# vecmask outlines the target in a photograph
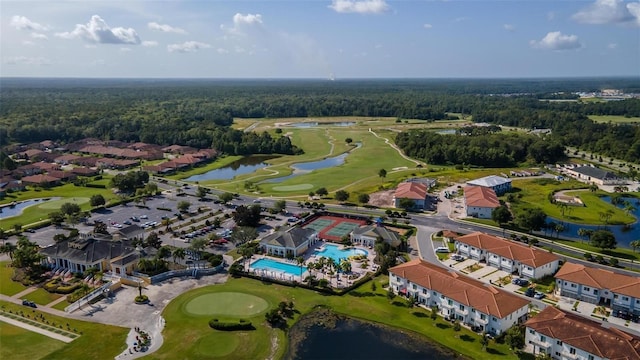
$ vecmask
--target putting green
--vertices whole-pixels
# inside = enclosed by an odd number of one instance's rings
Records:
[[[86,197],[74,197],[70,198],[64,198],[45,202],[37,207],[44,210],[57,210],[65,203],[75,203],[81,206],[86,203],[87,203],[91,200]]]
[[[297,184],[299,185],[281,186],[276,186],[272,188],[274,191],[283,192],[296,191],[312,189],[314,186],[311,184]]]
[[[268,308],[268,304],[266,300],[256,296],[248,294],[236,292],[223,292],[221,293],[214,293],[201,295],[189,301],[185,306],[185,311],[190,314],[195,315],[225,315],[237,317],[247,317],[252,316],[264,311]]]

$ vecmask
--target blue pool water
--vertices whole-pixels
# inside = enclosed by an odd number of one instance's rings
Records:
[[[346,258],[357,255],[368,255],[368,252],[366,250],[356,249],[352,249],[342,250],[336,245],[326,244],[323,250],[314,252],[317,257],[327,257],[333,259],[338,264],[342,258]]]
[[[256,269],[265,269],[270,271],[283,272],[291,275],[300,276],[307,271],[307,267],[299,267],[301,266],[281,262],[269,259],[259,259],[250,265],[251,268]]]

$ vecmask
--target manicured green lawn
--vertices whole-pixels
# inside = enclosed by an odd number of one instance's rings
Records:
[[[75,340],[67,344],[60,342],[63,346],[42,347],[35,344],[21,347],[20,353],[26,354],[24,358],[35,359],[112,359],[126,348],[125,342],[129,329],[120,327],[82,321],[69,318],[65,318],[41,312],[37,309],[33,309],[0,300],[0,308],[5,311],[11,311],[15,314],[23,311],[25,315],[29,314],[31,318],[43,315],[50,326],[63,326],[63,330],[74,332],[81,335]],[[2,333],[2,352],[6,346],[13,352],[14,348],[13,343],[5,342]],[[12,355],[8,357],[2,356],[1,359],[13,359]],[[25,337],[30,337],[30,331]]]
[[[47,292],[47,291],[39,287],[38,289],[26,295],[24,298],[32,301],[39,305],[45,305],[55,300],[60,298],[62,295]]]
[[[576,223],[599,225],[604,225],[605,223],[600,214],[609,210],[613,211],[613,215],[609,220],[609,224],[618,224],[633,223],[635,219],[620,209],[599,199],[596,194],[587,190],[581,191],[571,191],[567,192],[568,195],[579,196],[585,205],[584,207],[574,206],[570,206],[564,209],[564,216],[561,207],[549,201],[549,194],[555,191],[585,188],[588,185],[573,180],[560,182],[550,179],[514,179],[512,183],[517,190],[514,194],[518,199],[510,204],[516,211],[525,208],[540,207],[548,216]],[[506,201],[509,198],[509,193],[500,198]]]
[[[618,123],[640,123],[640,117],[630,117],[610,115],[589,115],[588,117],[595,122],[600,123],[606,123],[610,122],[615,124]]]
[[[65,308],[71,304],[71,303],[65,300],[58,303],[51,308],[53,308],[59,310],[64,311]]]
[[[0,262],[0,294],[12,296],[28,288],[18,282],[14,282],[11,278],[13,274],[14,269],[9,266],[10,262],[6,261],[4,262]]]
[[[25,360],[39,359],[64,347],[65,343],[37,333],[0,321],[0,359]]]
[[[66,184],[61,186],[55,187],[48,189],[28,190],[20,192],[8,194],[6,198],[0,202],[0,204],[10,203],[13,201],[20,201],[38,198],[44,198],[61,197],[61,200],[56,200],[57,204],[61,205],[65,202],[73,202],[73,198],[79,199],[78,203],[82,210],[89,210],[90,206],[87,200],[93,195],[98,194],[102,194],[107,201],[118,199],[110,189],[101,189],[75,186],[72,184]],[[2,220],[2,228],[6,230],[12,229],[15,224],[25,225],[48,219],[48,214],[57,210],[49,207],[45,203],[42,205],[36,205],[25,208],[21,215]]]
[[[387,276],[376,279],[377,289],[372,292],[370,282],[364,285],[359,289],[343,296],[325,296],[309,290],[264,283],[250,279],[229,279],[228,283],[197,289],[186,293],[173,300],[162,313],[167,324],[163,333],[164,343],[161,349],[150,357],[160,359],[173,359],[178,352],[185,359],[213,358],[228,359],[246,359],[281,358],[285,352],[287,341],[285,331],[272,329],[265,323],[263,312],[247,319],[257,328],[252,331],[220,332],[209,328],[208,322],[214,315],[195,316],[184,310],[186,305],[202,295],[234,292],[250,294],[264,299],[269,305],[268,309],[274,309],[280,301],[293,301],[298,314],[288,322],[290,326],[300,315],[310,312],[315,306],[322,305],[330,307],[336,312],[358,318],[381,323],[409,330],[424,335],[443,345],[474,359],[518,359],[504,344],[490,343],[488,352],[482,351],[479,336],[464,329],[459,332],[453,331],[451,324],[439,318],[435,323],[429,318],[429,311],[418,307],[408,308],[405,301],[398,297],[390,302],[382,285],[388,282]],[[271,350],[275,340],[277,347]],[[194,346],[185,347],[186,342]]]

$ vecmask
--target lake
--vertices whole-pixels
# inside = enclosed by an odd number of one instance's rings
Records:
[[[235,176],[247,174],[254,172],[269,165],[264,161],[275,158],[277,156],[269,156],[253,155],[251,156],[244,157],[220,168],[212,170],[202,174],[194,175],[184,180],[187,181],[223,180],[229,180],[234,178]]]
[[[629,242],[640,239],[640,223],[637,221],[629,226],[619,225],[594,225],[578,224],[559,219],[548,217],[548,221],[552,221],[556,223],[564,224],[565,230],[559,234],[562,237],[574,238],[579,239],[578,230],[581,228],[591,230],[609,229],[616,238],[619,247],[630,248]],[[623,201],[630,201],[635,210],[630,212],[636,219],[640,219],[640,204],[639,199],[628,197],[622,197]],[[608,196],[600,198],[602,201],[611,202],[611,198]],[[619,208],[624,208],[624,205],[618,205]]]
[[[0,219],[5,219],[11,217],[20,215],[25,208],[36,205],[40,204],[47,201],[60,199],[58,197],[51,198],[41,198],[22,201],[12,206],[8,205],[0,208]]]
[[[442,348],[430,342],[425,338],[417,335],[380,325],[334,315],[327,310],[321,310],[305,316],[291,328],[289,333],[290,345],[288,352],[284,358],[290,360],[329,359],[415,359],[450,360],[459,358],[450,350]]]

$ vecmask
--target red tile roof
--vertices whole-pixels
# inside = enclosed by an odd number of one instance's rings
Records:
[[[390,272],[422,287],[434,290],[441,294],[462,304],[473,308],[479,311],[499,318],[503,318],[529,304],[529,301],[510,293],[481,282],[458,274],[420,259],[416,259],[389,269]]]
[[[41,174],[37,174],[39,175],[35,175],[24,177],[21,179],[23,183],[37,184],[48,183],[53,183],[58,182],[61,180],[58,178],[47,175]]]
[[[533,247],[529,247],[506,239],[479,232],[472,233],[455,238],[455,240],[472,246],[479,249],[483,249],[506,258],[517,261],[523,264],[536,268],[559,259],[559,257],[551,253]]]
[[[612,292],[637,298],[640,298],[640,278],[633,276],[618,273],[608,270],[585,266],[585,265],[567,262],[562,267],[555,275],[556,278],[600,289],[608,289]]]
[[[496,208],[500,206],[500,203],[497,196],[495,192],[490,188],[479,186],[464,186],[464,192],[465,202],[467,206],[479,207],[492,208]]]
[[[542,334],[599,357],[614,360],[640,360],[640,338],[615,328],[604,328],[600,323],[572,314],[562,311],[552,306],[547,306],[544,310],[526,322],[526,326]]]
[[[414,182],[404,182],[399,184],[395,192],[395,199],[406,198],[416,200],[425,200],[427,196],[427,191],[428,189],[426,184]]]

